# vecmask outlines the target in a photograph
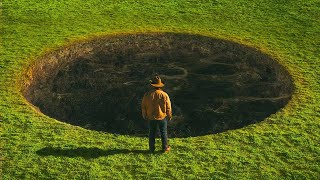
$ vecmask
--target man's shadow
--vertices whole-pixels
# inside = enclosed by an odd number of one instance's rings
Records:
[[[131,154],[129,153],[138,154],[156,154],[161,153],[161,151],[157,151],[153,153],[147,150],[139,150],[119,149],[108,149],[90,148],[83,147],[72,149],[67,149],[48,147],[46,147],[35,152],[41,156],[56,156],[75,157],[94,158],[96,158],[104,156],[108,156],[118,154]]]

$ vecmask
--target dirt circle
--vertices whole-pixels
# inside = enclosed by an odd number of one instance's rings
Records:
[[[96,38],[83,42],[78,42],[48,53],[38,59],[34,65],[28,69],[22,89],[25,98],[45,114],[58,120],[89,129],[114,133],[139,136],[147,134],[147,125],[141,117],[141,100],[145,92],[150,91],[149,80],[154,74],[159,74],[166,83],[165,90],[171,98],[174,116],[168,127],[169,137],[184,137],[211,134],[238,128],[261,121],[287,104],[294,89],[291,77],[285,69],[270,57],[253,48],[225,40],[196,35],[168,33],[148,33],[146,34],[136,34],[116,35]]]

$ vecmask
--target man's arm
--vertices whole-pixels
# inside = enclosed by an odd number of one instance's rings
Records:
[[[146,119],[146,95],[144,95],[142,101],[141,105],[142,115],[143,119]]]
[[[167,116],[169,119],[170,121],[172,118],[172,113],[171,102],[169,97],[167,94],[166,103],[166,112]]]

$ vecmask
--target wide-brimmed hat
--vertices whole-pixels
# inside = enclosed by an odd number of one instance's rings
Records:
[[[162,82],[160,77],[159,76],[155,76],[153,80],[150,80],[150,85],[154,87],[163,87],[165,84]]]

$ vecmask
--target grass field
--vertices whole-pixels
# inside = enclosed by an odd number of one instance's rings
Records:
[[[320,173],[320,49],[320,0],[314,0],[268,0],[186,0],[140,1],[126,0],[122,1],[114,0],[107,1],[95,0],[84,1],[80,0],[59,1],[25,0],[14,1],[4,0],[0,4],[0,105],[1,153],[0,162],[2,179],[202,179],[320,179]],[[172,151],[168,154],[146,154],[148,146],[147,138],[122,135],[92,131],[66,124],[39,113],[29,105],[20,92],[21,78],[27,66],[34,62],[36,58],[45,53],[75,41],[101,35],[137,32],[175,32],[196,34],[230,40],[257,48],[273,57],[289,71],[293,78],[295,86],[295,91],[292,99],[287,106],[259,123],[244,128],[211,135],[183,138],[171,138]]]

